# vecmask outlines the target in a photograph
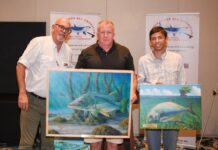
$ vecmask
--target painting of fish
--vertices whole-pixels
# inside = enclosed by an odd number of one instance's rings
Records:
[[[187,129],[194,130],[201,129],[201,88],[199,84],[185,85],[157,85],[139,84],[140,90],[140,128],[163,129]]]
[[[71,108],[75,110],[89,111],[90,113],[95,112],[98,110],[100,114],[105,115],[103,116],[109,117],[110,113],[115,112],[113,111],[119,110],[120,107],[118,102],[116,102],[115,97],[110,95],[97,93],[98,92],[88,92],[88,93],[81,95],[81,96],[68,104],[69,108]]]
[[[90,148],[89,144],[84,143],[83,139],[59,139],[57,140],[58,139],[54,140],[54,150],[90,150]]]
[[[114,138],[129,138],[130,134],[129,122],[131,115],[130,111],[131,107],[130,99],[132,82],[132,71],[104,70],[82,69],[69,69],[50,68],[48,74],[48,82],[46,120],[46,133],[48,136],[61,137],[88,137],[107,138],[105,137]]]

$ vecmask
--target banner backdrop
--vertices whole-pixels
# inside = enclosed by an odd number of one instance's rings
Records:
[[[62,17],[69,18],[71,21],[71,28],[72,32],[70,35],[70,39],[68,40],[68,44],[69,44],[73,51],[72,60],[74,66],[73,67],[75,66],[78,58],[79,53],[80,55],[81,50],[95,43],[96,41],[96,37],[97,23],[100,21],[101,17],[99,14],[79,14],[63,12],[51,12],[50,15],[50,30],[53,23],[54,25],[55,20],[58,18]]]
[[[146,52],[150,51],[149,40],[149,33],[152,27],[155,26],[162,26],[168,33],[168,50],[173,51],[175,51],[179,53],[183,56],[184,62],[184,66],[186,69],[187,76],[187,80],[189,84],[198,83],[198,71],[199,49],[199,13],[164,13],[160,14],[150,14],[146,15],[146,45],[145,43]]]

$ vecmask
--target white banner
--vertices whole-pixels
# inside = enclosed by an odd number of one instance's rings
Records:
[[[150,50],[149,41],[149,33],[152,27],[155,26],[162,26],[168,33],[168,50],[175,51],[179,53],[183,56],[184,61],[184,65],[186,69],[188,83],[191,84],[198,83],[198,71],[199,49],[199,13],[165,13],[161,14],[150,14],[146,15],[146,52]]]
[[[97,22],[98,23],[100,21],[101,17],[99,14],[79,14],[63,12],[51,12],[50,17],[50,26],[54,23],[56,19],[61,17],[70,18],[71,22],[71,28],[72,32],[68,41],[68,43],[72,49],[73,51],[72,61],[75,66],[78,58],[79,53],[80,55],[81,50],[95,43],[96,41]]]

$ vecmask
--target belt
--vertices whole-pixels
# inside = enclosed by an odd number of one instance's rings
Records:
[[[34,97],[42,100],[46,100],[46,98],[44,97],[39,96],[33,93],[34,92],[30,92],[29,91],[30,95],[34,96]]]

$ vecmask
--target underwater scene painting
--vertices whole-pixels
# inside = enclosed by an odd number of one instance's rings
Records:
[[[139,84],[140,91],[139,89],[140,101],[140,127],[141,129],[145,128],[150,129],[184,129],[197,130],[202,128],[201,121],[202,123],[201,98],[201,88],[199,84],[187,85],[157,85]]]
[[[56,69],[58,68],[48,70],[48,91],[47,100],[46,123],[46,136],[69,137],[78,137],[115,138],[129,138],[130,134],[130,127],[129,129],[131,113],[129,113],[131,109],[130,101],[132,81],[132,71],[101,70],[81,69]]]
[[[90,148],[89,144],[84,143],[84,140],[82,139],[59,139],[57,140],[58,139],[54,140],[54,150],[90,150]]]

